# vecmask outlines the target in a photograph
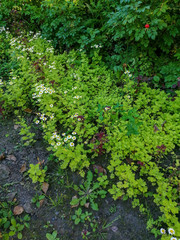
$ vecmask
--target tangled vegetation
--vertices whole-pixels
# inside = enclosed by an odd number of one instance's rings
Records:
[[[96,183],[92,186],[93,192],[89,193],[92,177],[89,171],[87,178],[86,185],[81,187],[79,194],[83,192],[86,196],[85,200],[82,196],[71,201],[71,206],[81,202],[83,207],[89,197],[93,209],[98,211],[98,205],[93,201],[99,193],[104,199],[107,191],[111,194],[114,200],[121,199],[126,200],[130,197],[133,207],[138,207],[141,212],[147,214],[149,209],[144,203],[144,199],[150,199],[156,206],[159,212],[159,218],[150,217],[147,223],[147,228],[157,236],[162,234],[162,240],[171,239],[162,229],[167,228],[175,230],[174,236],[180,237],[180,224],[178,219],[179,207],[178,203],[179,193],[179,160],[175,158],[167,165],[162,161],[169,153],[173,153],[176,146],[180,146],[180,94],[178,90],[179,84],[179,51],[177,43],[179,21],[177,11],[178,1],[155,2],[151,1],[98,1],[65,1],[32,1],[16,2],[16,8],[12,2],[3,2],[1,13],[1,24],[4,24],[0,37],[0,48],[3,49],[0,63],[2,67],[0,85],[0,112],[3,118],[13,114],[17,119],[17,124],[21,125],[20,134],[25,145],[35,144],[36,138],[33,130],[38,128],[42,133],[43,138],[48,144],[48,149],[57,158],[62,170],[68,168],[79,173],[84,179],[88,169],[92,169],[92,161],[98,164],[98,156],[108,156],[106,164],[107,172],[99,175]],[[43,183],[46,171],[36,166],[31,165],[29,172],[33,181]],[[75,225],[82,221],[91,214],[80,216],[83,211],[80,207],[74,216]],[[26,28],[14,34],[13,29],[21,18]],[[27,124],[26,120],[29,115],[32,119],[31,123]],[[3,20],[5,14],[10,17],[7,21]],[[0,226],[5,223],[0,220]]]

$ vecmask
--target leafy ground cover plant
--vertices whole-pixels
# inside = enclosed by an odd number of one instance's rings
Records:
[[[25,227],[29,228],[29,223],[30,217],[27,215],[26,214],[23,218],[19,217],[15,217],[11,209],[11,206],[15,204],[11,202],[0,202],[0,228],[1,226],[0,238],[4,238],[2,239],[7,240],[9,239],[13,236],[17,236],[18,239],[23,239],[23,237],[22,232]]]
[[[136,82],[130,72],[125,71],[121,88],[117,86],[117,78],[112,71],[108,70],[99,55],[99,50],[95,50],[91,63],[85,53],[73,51],[67,54],[66,52],[60,55],[54,55],[54,49],[48,41],[42,39],[39,32],[34,35],[30,32],[25,41],[20,36],[11,40],[12,61],[18,61],[18,68],[12,70],[11,77],[2,88],[3,106],[7,113],[24,114],[25,110],[29,108],[34,122],[42,131],[44,139],[49,143],[48,151],[53,151],[63,169],[69,166],[72,171],[78,170],[81,175],[85,176],[85,169],[90,166],[92,159],[96,160],[99,155],[109,153],[110,157],[107,163],[107,167],[110,174],[105,180],[109,182],[104,185],[111,184],[109,191],[115,199],[121,198],[125,199],[132,198],[134,207],[139,206],[142,212],[146,212],[144,205],[140,203],[140,196],[147,197],[151,195],[154,202],[159,208],[162,215],[157,219],[152,219],[148,224],[149,228],[156,234],[159,227],[163,224],[174,229],[177,233],[180,229],[177,216],[178,212],[178,182],[169,181],[164,170],[156,160],[158,156],[165,155],[174,149],[175,145],[180,145],[179,139],[180,135],[179,120],[180,93],[176,90],[173,98],[163,91],[149,88],[146,83]],[[154,189],[153,194],[149,188],[149,183]]]
[[[105,198],[107,192],[104,190],[100,189],[100,186],[98,182],[94,182],[93,179],[93,173],[90,171],[88,171],[87,176],[87,180],[86,180],[83,185],[82,183],[79,187],[76,185],[75,184],[74,189],[78,191],[79,198],[74,198],[70,203],[71,205],[75,205],[80,204],[81,206],[85,206],[85,205],[90,203],[90,207],[94,210],[98,210],[98,205],[99,204],[95,203],[95,199],[99,198],[97,197]]]

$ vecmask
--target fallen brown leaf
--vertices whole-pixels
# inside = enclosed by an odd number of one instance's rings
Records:
[[[5,157],[9,160],[16,161],[16,157],[13,155],[7,155],[7,157]]]
[[[43,199],[39,201],[40,205],[40,207],[43,205],[44,201],[44,199]]]
[[[49,187],[49,184],[45,182],[42,184],[42,191],[46,194],[47,191]]]
[[[0,156],[0,160],[6,159],[5,158],[5,154],[3,152]]]
[[[26,171],[26,163],[24,163],[21,167],[20,172],[22,173]]]
[[[22,206],[18,206],[14,207],[13,211],[14,215],[19,215],[23,213],[24,209]]]
[[[15,130],[19,128],[21,126],[19,125],[14,125],[14,128]]]
[[[90,203],[89,202],[84,205],[86,208],[89,208]]]
[[[27,108],[28,109],[24,109],[24,112],[31,113],[33,111],[31,109]]]
[[[105,175],[107,174],[107,171],[102,167],[98,165],[93,165],[93,166],[94,173],[97,168],[98,174],[100,173],[104,173],[102,174]]]

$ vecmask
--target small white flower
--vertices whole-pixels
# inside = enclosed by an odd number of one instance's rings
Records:
[[[170,228],[169,227],[168,231],[170,235],[174,235],[175,233],[174,229]]]
[[[167,231],[163,228],[160,229],[161,234],[165,234],[166,232]]]
[[[76,140],[76,137],[74,136],[71,138],[74,140]]]
[[[130,99],[130,95],[127,95],[127,98]]]
[[[129,77],[132,77],[132,74],[129,74]]]
[[[42,120],[45,121],[48,119],[45,117],[43,117]]]
[[[81,118],[76,119],[79,121],[81,121]]]
[[[72,143],[71,141],[70,146],[73,147],[74,145],[73,141]]]
[[[54,148],[57,149],[57,145],[55,145]]]
[[[67,133],[62,133],[62,136],[65,136],[66,134]]]
[[[54,118],[53,114],[51,117],[50,115],[50,119],[53,119]]]
[[[51,109],[53,106],[53,104],[50,104]]]
[[[38,124],[39,122],[39,120],[36,120],[35,123]]]
[[[10,80],[9,85],[13,85],[13,82],[11,81]]]
[[[54,92],[51,90],[50,89],[49,94],[52,94]]]
[[[70,139],[73,137],[70,135],[68,135],[67,138]]]
[[[177,238],[173,237],[172,236],[170,240],[177,240]]]
[[[78,117],[78,113],[76,113],[75,112],[74,117]]]
[[[54,143],[51,143],[52,146],[54,146]]]
[[[60,146],[61,144],[61,142],[59,142],[58,141],[57,146]]]
[[[78,134],[74,131],[71,133],[74,135]]]
[[[54,136],[51,136],[50,139],[53,140],[54,138]]]
[[[68,138],[66,138],[65,137],[64,142],[67,142],[68,140]]]
[[[68,91],[64,91],[64,94],[67,94]]]
[[[86,142],[85,140],[84,144],[88,144],[87,140]]]
[[[58,136],[55,138],[58,140],[60,140],[60,137]]]

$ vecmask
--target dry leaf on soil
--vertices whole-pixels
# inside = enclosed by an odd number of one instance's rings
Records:
[[[39,201],[40,205],[40,207],[43,205],[44,199],[43,199]]]
[[[16,161],[16,157],[13,155],[7,155],[7,157],[5,157],[9,160]]]
[[[18,206],[14,207],[13,211],[14,215],[19,215],[23,213],[24,209],[22,206]]]
[[[95,171],[97,168],[98,174],[103,173],[103,175],[107,175],[107,171],[102,167],[98,165],[93,165],[93,170]]]
[[[32,110],[28,108],[23,110],[25,111],[23,112],[30,113],[32,112]]]
[[[5,154],[3,152],[0,156],[0,160],[6,159],[5,158]]]
[[[20,172],[22,173],[26,171],[26,163],[24,163],[21,167]]]
[[[15,130],[19,128],[21,126],[19,125],[14,125],[14,128]]]
[[[42,184],[42,191],[46,194],[47,191],[49,187],[49,184],[45,182]]]
[[[89,208],[90,203],[89,202],[84,205],[86,208]]]

